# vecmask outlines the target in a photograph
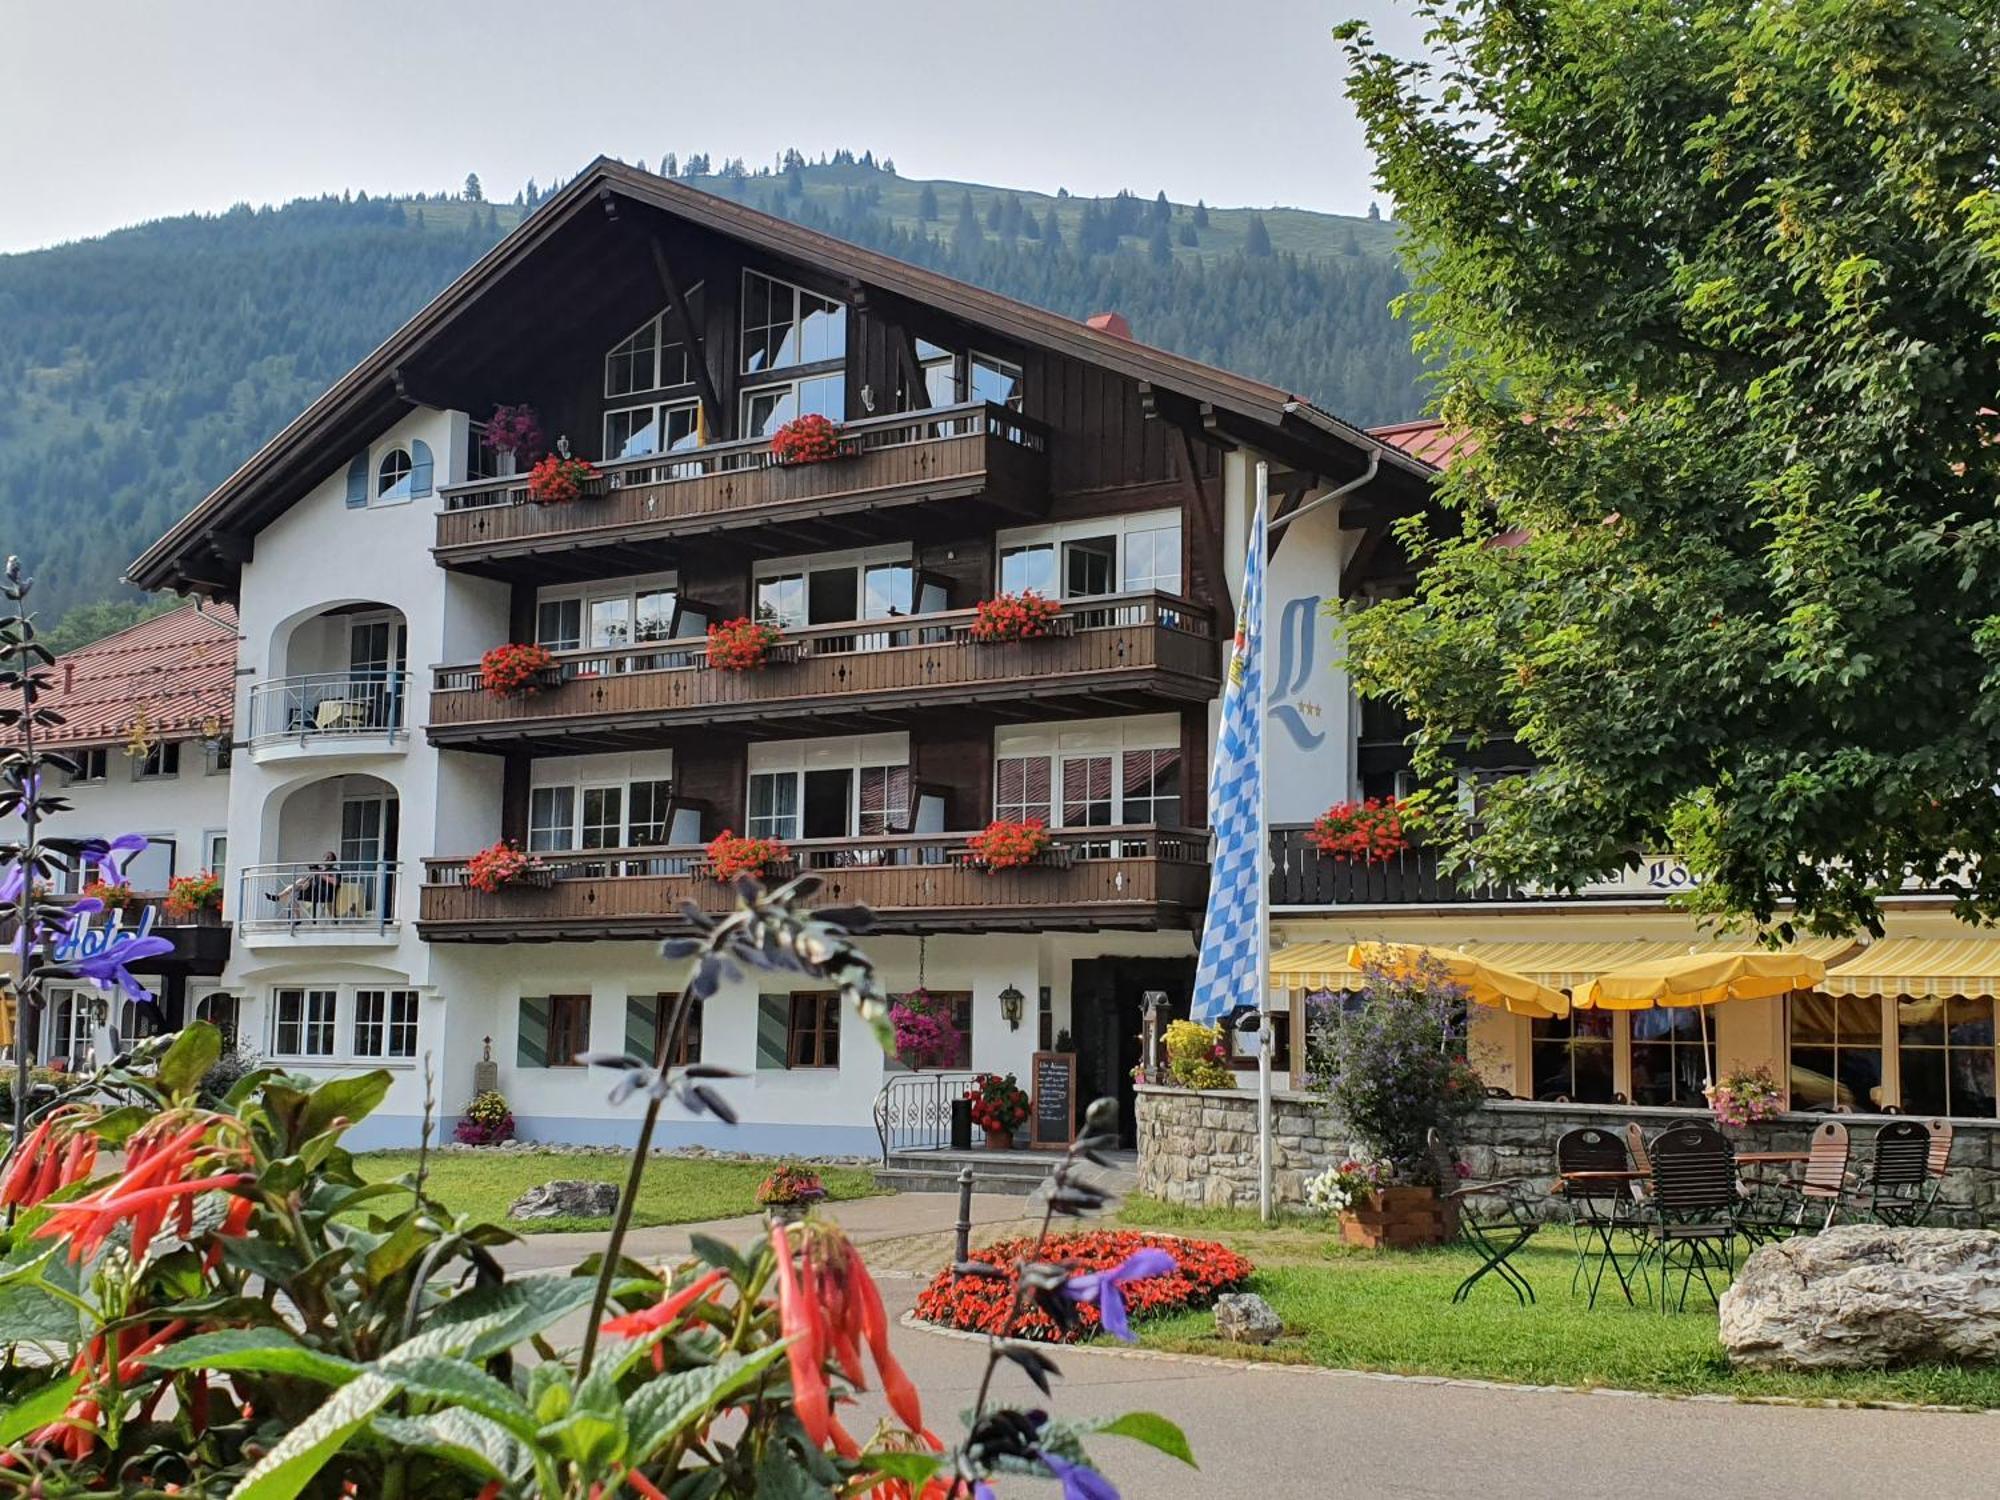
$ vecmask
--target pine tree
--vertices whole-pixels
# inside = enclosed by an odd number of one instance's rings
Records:
[[[677,157],[674,153],[670,152],[663,156],[661,163],[661,175],[670,179],[677,178],[679,174]]]
[[[1042,239],[1047,246],[1052,249],[1060,248],[1063,243],[1063,236],[1055,206],[1051,204],[1046,213],[1042,228]]]
[[[1197,230],[1205,230],[1210,227],[1209,213],[1204,200],[1198,199],[1197,204],[1194,210],[1192,222]]]
[[[969,190],[962,197],[952,241],[954,249],[961,255],[968,254],[984,241],[984,234]]]
[[[1346,229],[1341,248],[1343,254],[1352,257],[1360,257],[1363,253],[1357,234],[1351,225]]]
[[[921,189],[919,200],[919,219],[924,222],[934,222],[939,216],[939,206],[933,184],[926,182]]]
[[[1170,265],[1174,258],[1166,222],[1155,222],[1148,240],[1148,258],[1151,264],[1158,266]]]
[[[1254,259],[1270,259],[1274,254],[1273,245],[1261,214],[1252,213],[1246,235],[1243,254]]]
[[[1158,193],[1154,202],[1152,211],[1154,222],[1164,224],[1172,219],[1172,207],[1162,188]]]
[[[1003,212],[1001,198],[996,193],[989,201],[989,206],[985,217],[986,227],[997,233],[1001,229],[1003,221]]]
[[[802,198],[805,192],[805,185],[803,165],[801,161],[795,159],[787,163],[785,174],[786,193],[791,197]]]
[[[1196,227],[1192,222],[1181,224],[1178,234],[1179,244],[1185,247],[1197,247],[1199,243],[1199,236]]]
[[[1371,222],[1379,222],[1381,218],[1379,207],[1377,203],[1371,200],[1368,206],[1367,217]]]
[[[468,173],[464,183],[463,196],[467,202],[479,202],[484,200],[480,180],[476,173]]]

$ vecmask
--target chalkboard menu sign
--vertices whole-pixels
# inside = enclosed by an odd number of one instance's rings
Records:
[[[1076,1058],[1072,1053],[1038,1051],[1032,1056],[1033,1109],[1030,1122],[1030,1146],[1042,1149],[1065,1149],[1073,1139],[1075,1131],[1075,1080]]]

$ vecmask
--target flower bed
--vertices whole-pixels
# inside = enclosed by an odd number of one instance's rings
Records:
[[[542,686],[544,677],[554,666],[554,658],[548,649],[538,644],[509,643],[489,649],[481,658],[481,684],[485,689],[503,697],[529,696]]]
[[[1405,805],[1397,799],[1370,798],[1363,801],[1343,801],[1332,806],[1316,820],[1305,837],[1319,852],[1340,863],[1384,863],[1409,847],[1404,824]]]
[[[1050,1237],[1042,1257],[1082,1272],[1109,1270],[1143,1247],[1168,1250],[1177,1265],[1172,1273],[1127,1283],[1123,1290],[1129,1314],[1135,1318],[1208,1306],[1218,1294],[1241,1287],[1255,1270],[1248,1260],[1218,1243],[1128,1230],[1097,1230]],[[1000,1242],[975,1251],[974,1258],[1001,1269],[1003,1276],[958,1275],[948,1268],[938,1273],[916,1300],[917,1316],[950,1328],[987,1333],[1002,1333],[1015,1299],[1019,1262],[1033,1254],[1036,1240],[1031,1237]],[[1016,1336],[1046,1342],[1071,1342],[1041,1308],[1030,1303],[1013,1328]],[[1086,1306],[1079,1310],[1085,1329],[1094,1334],[1100,1322],[1096,1307]]]
[[[1055,633],[1055,622],[1062,616],[1060,603],[1030,590],[1016,594],[1003,593],[977,603],[975,620],[969,628],[969,636],[974,642],[991,643],[1041,638]]]
[[[781,425],[773,435],[771,449],[774,460],[781,465],[807,464],[830,461],[841,455],[840,425],[823,415],[808,413]]]
[[[777,627],[742,617],[723,623],[709,625],[707,632],[707,663],[712,670],[745,671],[758,669],[764,665],[770,651],[782,637]]]
[[[478,1146],[499,1144],[514,1139],[515,1124],[508,1101],[498,1090],[485,1090],[474,1096],[454,1129],[454,1137],[460,1144]]]

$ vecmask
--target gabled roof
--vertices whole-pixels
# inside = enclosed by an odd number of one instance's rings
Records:
[[[63,715],[62,726],[37,733],[38,742],[55,749],[124,743],[141,715],[156,737],[172,740],[190,738],[213,720],[226,731],[232,720],[238,636],[235,611],[225,605],[188,605],[149,619],[59,656],[50,672],[55,690],[38,701]]]
[[[127,578],[144,588],[182,587],[227,594],[256,532],[413,403],[404,393],[403,371],[484,295],[586,217],[600,225],[621,198],[720,235],[993,331],[1110,370],[1190,401],[1244,439],[1283,443],[1291,454],[1320,455],[1329,474],[1358,471],[1371,453],[1415,481],[1429,479],[1430,465],[1280,388],[1145,345],[844,241],[716,195],[601,158],[548,201],[265,445],[131,565]]]
[[[1442,422],[1429,418],[1369,428],[1371,435],[1436,469],[1444,469],[1468,450],[1469,439],[1462,434],[1448,432]]]

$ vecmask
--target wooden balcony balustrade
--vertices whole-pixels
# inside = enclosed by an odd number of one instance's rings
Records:
[[[970,639],[974,609],[786,631],[780,650],[760,668],[746,671],[711,670],[703,638],[662,641],[629,648],[558,653],[553,685],[523,697],[504,697],[483,688],[477,664],[437,668],[427,730],[433,743],[503,745],[540,741],[551,747],[616,746],[622,736],[642,737],[675,726],[849,719],[860,729],[953,705],[1031,701],[1037,713],[1103,713],[1209,700],[1220,689],[1219,649],[1209,612],[1170,594],[1138,593],[1065,603],[1057,635],[1028,641],[983,643]]]
[[[884,836],[791,842],[792,866],[772,878],[806,868],[824,877],[816,905],[867,905],[878,915],[875,930],[894,932],[1183,928],[1197,919],[1206,896],[1208,836],[1205,832],[1144,827],[1055,830],[1047,861],[1030,867],[990,872],[968,861],[966,833]],[[681,903],[720,913],[734,906],[733,890],[710,873],[704,847],[691,846],[550,853],[538,856],[551,872],[546,881],[482,893],[466,883],[467,859],[427,859],[418,932],[433,941],[508,942],[658,937],[686,929]]]
[[[528,566],[542,579],[563,568],[563,554],[759,526],[807,525],[826,516],[939,499],[975,497],[1002,512],[1036,516],[1047,506],[1047,427],[1010,409],[982,402],[851,421],[842,426],[843,456],[815,464],[778,464],[763,437],[600,463],[601,478],[584,498],[567,504],[541,505],[530,500],[525,474],[446,487],[433,552],[440,564],[510,576]],[[585,563],[578,576],[602,572]]]

